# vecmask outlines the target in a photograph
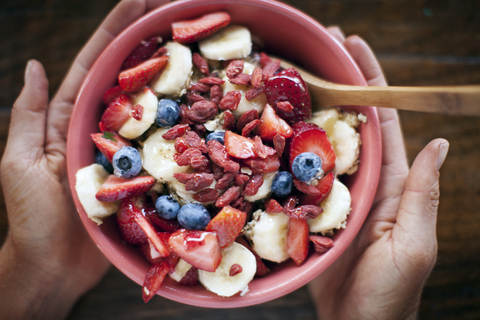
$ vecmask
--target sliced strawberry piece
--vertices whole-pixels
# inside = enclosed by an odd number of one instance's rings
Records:
[[[163,261],[154,265],[150,268],[145,277],[142,292],[142,298],[146,304],[150,299],[154,297],[160,288],[167,274],[169,269],[169,264],[165,261]]]
[[[148,244],[148,238],[145,233],[140,227],[135,220],[136,213],[141,213],[145,208],[146,202],[146,198],[143,194],[136,197],[127,198],[122,201],[117,212],[116,218],[120,231],[121,236],[124,241],[130,244]]]
[[[225,145],[227,153],[231,156],[236,158],[245,159],[250,158],[255,156],[254,147],[254,141],[246,137],[239,135],[227,130],[225,133],[224,145]]]
[[[101,119],[101,123],[105,130],[110,131],[118,131],[122,126],[130,117],[130,113],[133,106],[129,95],[122,93],[110,103],[104,112]]]
[[[248,242],[242,237],[241,236],[236,239],[236,243],[237,242],[245,247],[253,253],[256,259],[257,267],[255,276],[263,276],[267,274],[270,271],[258,255],[252,248]]]
[[[153,56],[157,49],[159,39],[158,37],[154,37],[146,41],[142,41],[130,54],[125,60],[122,66],[122,70],[131,68],[136,66],[145,61]]]
[[[329,194],[332,188],[335,177],[334,173],[331,172],[317,182],[319,183],[315,187],[320,193],[316,195],[310,194],[303,194],[300,198],[300,203],[303,205],[315,205],[320,206],[321,202],[325,200]]]
[[[219,245],[217,236],[215,233],[203,231],[192,231],[184,229],[180,229],[172,234],[169,239],[169,248],[184,260],[193,266],[201,270],[212,272],[214,272],[220,264],[222,259],[221,250]]]
[[[162,230],[168,233],[172,233],[176,231],[177,230],[182,228],[178,222],[177,220],[169,220],[162,217],[158,214],[154,208],[151,208],[146,211],[145,216]]]
[[[276,213],[283,212],[283,207],[274,199],[270,199],[265,202],[265,212],[270,213]]]
[[[143,214],[142,212],[136,212],[134,216],[135,221],[145,233],[147,235],[149,243],[151,243],[159,254],[163,257],[169,256],[169,250],[166,243],[159,236],[154,228],[151,224]],[[168,242],[168,235],[167,240]]]
[[[156,183],[156,179],[151,176],[138,176],[130,179],[118,177],[114,175],[110,175],[104,183],[99,190],[96,195],[97,200],[105,202],[111,202],[134,196],[139,195],[146,192]]]
[[[241,232],[245,224],[247,216],[245,212],[235,209],[230,206],[225,206],[208,224],[204,231],[216,232],[218,238],[220,247],[224,248],[232,244]]]
[[[304,152],[311,152],[316,154],[322,159],[322,168],[324,172],[330,172],[335,166],[335,162],[336,156],[333,148],[328,139],[324,130],[314,125],[310,126],[306,125],[298,125],[299,130],[295,129],[292,137],[289,141],[289,160],[290,168],[296,156]]]
[[[217,12],[215,13],[207,14],[195,20],[181,21],[172,23],[173,40],[185,44],[187,44],[195,42],[205,38],[225,27],[230,23],[231,18],[229,14],[225,12]]]
[[[96,133],[90,135],[95,144],[100,151],[104,154],[107,159],[111,162],[114,155],[118,150],[125,146],[131,146],[131,142],[124,138],[113,132],[105,132],[103,133]]]
[[[311,107],[311,100],[307,85],[296,70],[292,68],[281,71],[281,72],[276,75],[269,78],[265,83],[265,92],[268,102],[275,110],[277,114],[291,124],[311,117],[312,112]],[[276,104],[282,101],[288,101],[294,108],[293,112],[286,112],[281,110],[276,107]]]
[[[155,264],[160,262],[164,260],[162,256],[160,255],[151,242],[147,241],[147,243],[140,244],[138,247],[139,249],[145,257],[151,264]]]
[[[188,286],[192,286],[197,284],[198,282],[198,269],[192,266],[182,278],[179,282],[180,284]]]
[[[112,102],[118,97],[122,94],[124,93],[123,89],[118,85],[107,90],[102,97],[102,100],[107,106]]]
[[[277,133],[285,138],[289,138],[293,135],[293,130],[283,119],[278,116],[272,107],[268,104],[266,104],[260,119],[262,122],[259,129],[259,133],[262,139],[271,142]]]
[[[163,56],[158,58],[148,60],[135,67],[125,70],[120,73],[118,78],[119,84],[125,92],[132,93],[137,92],[141,89],[157,76],[164,67],[168,60],[168,56]]]
[[[289,221],[287,237],[286,242],[286,250],[289,255],[294,261],[297,265],[301,265],[306,258],[308,253],[309,245],[309,228],[307,220],[290,218]]]

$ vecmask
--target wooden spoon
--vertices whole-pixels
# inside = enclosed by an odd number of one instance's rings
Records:
[[[307,84],[312,98],[313,111],[329,107],[345,105],[354,105],[383,107],[404,110],[440,113],[456,115],[467,115],[480,116],[480,85],[446,86],[406,87],[388,86],[384,87],[376,86],[363,86],[345,85],[332,83],[319,78],[286,61],[280,59],[281,65],[284,69],[291,68],[295,68]]]

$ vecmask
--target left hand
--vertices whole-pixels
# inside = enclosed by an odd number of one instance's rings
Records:
[[[13,107],[7,144],[1,165],[1,177],[9,223],[9,233],[0,254],[0,314],[9,319],[37,318],[44,319],[64,318],[77,299],[88,290],[95,286],[108,270],[110,264],[93,242],[82,225],[73,203],[69,188],[66,169],[66,140],[71,111],[80,88],[92,65],[110,42],[129,25],[150,10],[169,1],[125,0],[120,2],[106,18],[76,58],[55,97],[49,103],[48,90],[48,81],[43,67],[38,61],[32,60],[28,63],[25,75],[25,86]]]

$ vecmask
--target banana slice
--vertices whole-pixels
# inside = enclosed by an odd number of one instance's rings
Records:
[[[279,263],[289,258],[289,256],[286,250],[286,240],[288,228],[289,217],[281,212],[272,214],[267,213],[261,210],[258,210],[253,213],[253,219],[244,227],[244,234],[251,240],[253,250],[262,258],[271,261]]]
[[[250,281],[252,280],[256,272],[256,259],[252,252],[240,244],[235,242],[232,245],[222,250],[222,259],[221,263],[215,272],[209,272],[198,269],[199,280],[205,287],[208,290],[215,293],[220,296],[229,297],[246,290]],[[241,272],[230,277],[230,270],[234,264],[241,266]]]
[[[264,180],[262,185],[254,196],[246,196],[243,198],[247,201],[252,202],[263,199],[269,196],[271,192],[271,186],[273,179],[277,172],[278,171],[270,173],[265,173],[263,176],[263,180]]]
[[[334,180],[332,189],[329,195],[320,205],[324,211],[317,218],[308,220],[310,232],[329,234],[335,229],[344,228],[346,224],[346,219],[351,210],[351,197],[348,188],[338,180]]]
[[[325,130],[327,134],[327,136],[330,136],[333,132],[334,126],[337,121],[340,117],[341,115],[338,110],[334,108],[330,108],[313,113],[312,117],[311,118],[306,120],[306,122],[313,123],[317,125]]]
[[[252,47],[252,43],[250,31],[246,27],[235,25],[230,25],[198,43],[200,52],[205,58],[213,60],[225,60],[245,58],[251,53]]]
[[[166,183],[164,182],[176,181],[173,175],[180,172],[186,172],[192,167],[188,166],[178,166],[173,157],[176,152],[174,145],[174,140],[166,140],[161,137],[170,128],[161,128],[147,138],[143,144],[143,166],[146,171],[160,182]]]
[[[155,122],[158,106],[158,100],[156,96],[151,89],[147,88],[140,93],[135,95],[131,95],[132,105],[134,106],[141,105],[143,108],[143,114],[141,120],[136,120],[135,118],[131,117],[126,121],[120,129],[119,132],[120,135],[128,139],[134,139],[140,136],[149,129],[151,125]]]
[[[245,97],[246,92],[248,91],[249,87],[245,85],[238,85],[230,83],[228,78],[226,76],[222,79],[226,81],[223,85],[223,90],[224,94],[230,91],[239,91],[241,94],[241,99],[238,106],[236,110],[233,112],[237,119],[249,110],[256,109],[260,115],[267,102],[266,97],[264,93],[249,101]],[[244,67],[243,73],[250,74],[252,73],[255,66],[252,64],[245,62]]]
[[[169,54],[169,60],[165,68],[158,78],[151,85],[151,87],[157,95],[162,95],[174,97],[179,97],[184,94],[192,73],[192,55],[191,50],[187,47],[175,42],[168,42],[165,46]]]
[[[79,169],[76,174],[76,184],[75,186],[78,197],[88,217],[99,225],[103,223],[102,219],[118,211],[120,201],[114,202],[101,202],[96,199],[95,195],[98,191],[109,175],[109,174],[100,164],[93,164],[86,167]]]
[[[332,134],[328,137],[335,151],[336,156],[335,167],[335,172],[339,175],[346,173],[350,174],[356,171],[361,144],[360,135],[356,132],[355,128],[351,126],[346,122],[342,120],[337,120],[334,126]]]
[[[176,281],[179,282],[191,268],[192,266],[184,260],[180,258],[177,263],[175,269],[173,273],[169,273],[169,276]]]

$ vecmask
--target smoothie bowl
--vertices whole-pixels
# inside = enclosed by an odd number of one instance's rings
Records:
[[[322,25],[298,10],[274,1],[244,0],[240,1],[190,0],[168,4],[144,16],[119,35],[100,56],[89,73],[79,94],[73,111],[68,135],[67,160],[71,191],[81,219],[93,240],[115,266],[143,288],[139,292],[146,302],[156,294],[181,303],[205,307],[226,308],[254,305],[280,297],[306,284],[332,264],[354,239],[369,212],[379,180],[381,160],[381,139],[376,108],[349,106],[316,111],[306,85],[295,70],[281,68],[274,56],[282,57],[327,80],[344,84],[366,85],[364,78],[351,58],[328,34]]]

